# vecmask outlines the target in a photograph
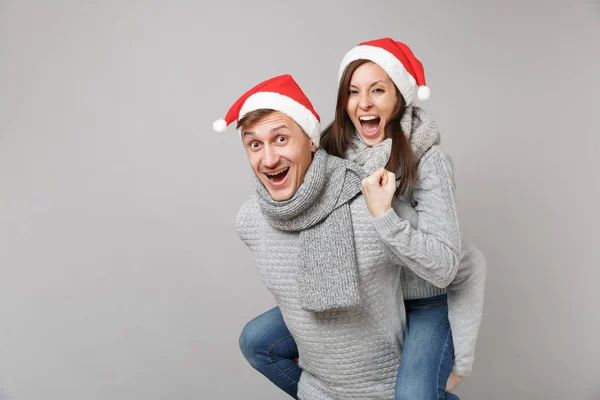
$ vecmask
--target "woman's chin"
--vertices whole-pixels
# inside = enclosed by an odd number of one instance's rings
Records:
[[[379,130],[371,134],[365,132],[361,129],[359,133],[361,137],[366,144],[370,146],[373,146],[382,142],[384,138],[384,133]]]

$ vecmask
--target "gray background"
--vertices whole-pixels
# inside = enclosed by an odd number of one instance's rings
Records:
[[[327,124],[333,118],[338,64],[345,52],[361,41],[387,36],[407,42],[424,63],[432,96],[424,106],[438,121],[445,148],[455,161],[461,226],[465,237],[483,250],[489,263],[484,321],[478,343],[474,373],[456,391],[465,399],[600,399],[600,306],[599,186],[599,7],[597,2],[517,1],[494,2],[464,1],[225,1],[203,4],[198,1],[96,1],[0,1],[0,398],[19,400],[58,399],[282,399],[287,398],[247,365],[238,350],[237,337],[245,322],[274,304],[259,278],[250,255],[234,233],[235,212],[252,189],[251,172],[234,129],[221,136],[211,126],[244,90],[276,74],[293,73]]]

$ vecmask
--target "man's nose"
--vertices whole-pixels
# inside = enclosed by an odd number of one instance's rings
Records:
[[[279,155],[277,153],[276,149],[275,149],[270,146],[265,146],[264,150],[263,161],[263,165],[266,167],[270,167],[268,168],[275,167],[278,163],[279,159]]]

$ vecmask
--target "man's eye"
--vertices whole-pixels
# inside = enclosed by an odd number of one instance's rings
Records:
[[[282,136],[278,136],[276,140],[280,143],[284,143],[286,141],[286,137]]]
[[[256,142],[251,142],[250,145],[251,148],[256,148],[260,145]]]

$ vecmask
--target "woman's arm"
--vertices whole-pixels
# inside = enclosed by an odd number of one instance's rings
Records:
[[[447,287],[448,303],[448,316],[451,328],[455,353],[455,360],[453,373],[460,376],[467,376],[471,373],[474,357],[476,342],[481,325],[484,300],[484,290],[487,268],[485,257],[476,247],[469,243],[464,243],[462,255],[457,275],[451,284]]]
[[[381,169],[363,181],[363,193],[372,216],[372,221],[380,237],[389,247],[397,261],[411,269],[415,274],[437,286],[443,288],[450,284],[456,275],[460,257],[461,241],[455,197],[453,172],[450,158],[437,146],[433,146],[421,159],[418,169],[418,178],[412,196],[417,203],[415,207],[418,217],[418,230],[412,227],[409,221],[400,217],[391,206],[392,199],[395,189],[395,175],[386,171],[388,177],[383,180]],[[382,180],[386,181],[384,186]]]

